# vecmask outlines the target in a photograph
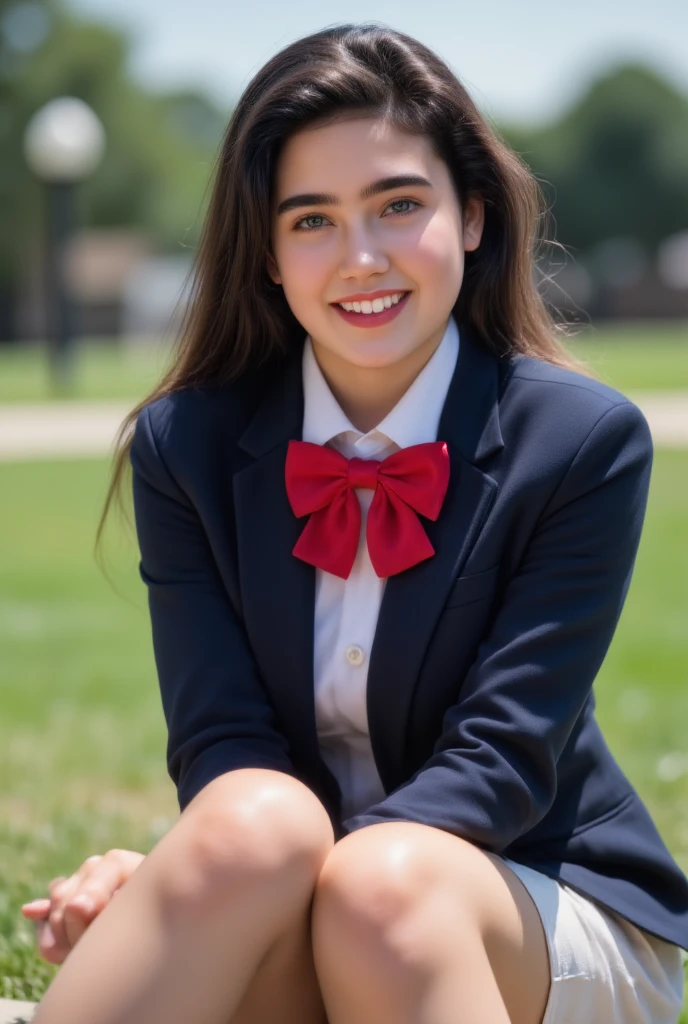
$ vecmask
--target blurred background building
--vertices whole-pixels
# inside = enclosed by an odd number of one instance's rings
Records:
[[[142,50],[139,37],[148,24],[143,16],[137,31],[134,4],[83,0],[2,0],[0,16],[0,344],[42,339],[48,331],[45,288],[45,198],[42,184],[27,169],[22,139],[32,115],[55,96],[75,96],[89,104],[104,126],[107,141],[105,159],[78,190],[77,227],[66,260],[66,282],[76,308],[75,332],[83,336],[141,338],[166,332],[182,312],[214,158],[235,97],[270,52],[258,47],[253,67],[241,63],[240,31],[222,37],[227,64],[238,69],[215,88],[199,73],[189,87],[192,45],[179,51],[179,82],[168,72],[159,76],[141,74]],[[440,49],[498,129],[535,172],[548,204],[547,240],[538,258],[539,285],[548,302],[567,319],[582,320],[688,318],[688,83],[661,67],[650,47],[646,61],[635,46],[632,60],[610,44],[606,61],[582,68],[562,109],[545,120],[492,115],[483,95],[494,69],[489,39],[472,39],[483,65],[481,88],[475,85],[476,64],[463,68],[460,45]],[[200,3],[184,12],[174,2],[156,12],[184,35],[185,22],[198,21],[216,60],[213,16],[224,28],[246,15]],[[388,11],[389,25],[414,33],[403,4],[396,19]],[[428,17],[428,34],[417,33],[430,44],[438,25]],[[253,11],[251,36],[265,38]],[[687,21],[676,4],[676,32]],[[278,37],[269,41],[273,51],[289,41]],[[540,60],[536,52],[523,54],[522,61]],[[318,27],[304,22],[303,33]],[[296,23],[291,38],[302,34]]]

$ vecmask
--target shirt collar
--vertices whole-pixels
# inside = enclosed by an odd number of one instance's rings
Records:
[[[310,336],[306,336],[303,352],[302,368],[304,401],[302,440],[324,445],[340,434],[351,431],[356,438],[381,434],[400,448],[436,440],[439,421],[458,356],[459,346],[459,330],[451,314],[443,338],[431,357],[398,402],[377,426],[364,435],[350,421],[335,398],[316,360]]]

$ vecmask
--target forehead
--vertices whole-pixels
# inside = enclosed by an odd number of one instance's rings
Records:
[[[275,170],[275,190],[278,199],[297,188],[301,190],[327,188],[342,195],[358,193],[360,186],[375,178],[406,171],[415,171],[429,177],[437,176],[439,161],[433,152],[428,138],[420,135],[409,135],[390,123],[378,118],[350,115],[339,117],[333,121],[308,126],[291,136],[284,145]]]

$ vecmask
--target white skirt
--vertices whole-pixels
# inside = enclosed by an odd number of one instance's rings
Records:
[[[684,969],[682,949],[638,927],[619,914],[587,898],[569,886],[536,870],[503,857],[503,861],[517,874],[529,892],[539,911],[546,935],[551,969],[551,988],[542,1024],[677,1024],[683,1004]]]

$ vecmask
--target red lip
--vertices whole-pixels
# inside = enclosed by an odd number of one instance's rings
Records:
[[[349,323],[358,327],[365,328],[373,328],[387,324],[401,314],[410,299],[411,292],[407,292],[401,300],[397,304],[383,310],[379,313],[374,313],[366,314],[347,311],[337,304],[333,304],[333,307],[342,318]]]
[[[376,298],[381,298],[388,295],[401,294],[406,293],[406,289],[396,288],[398,289],[388,289],[380,290],[368,293],[357,293],[343,297],[335,301],[332,305],[344,302],[363,301],[371,301]]]

